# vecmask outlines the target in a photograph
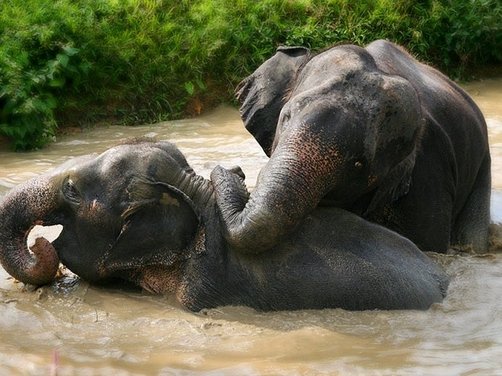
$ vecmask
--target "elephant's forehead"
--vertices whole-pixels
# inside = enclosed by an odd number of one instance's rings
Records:
[[[155,162],[159,162],[159,158],[161,153],[159,149],[140,145],[122,145],[110,149],[100,155],[95,161],[93,167],[98,171],[108,174],[115,172],[120,173],[126,170],[137,170],[146,169]]]
[[[351,49],[341,48],[335,48],[327,51],[314,57],[305,67],[314,69],[325,70],[335,69],[340,70],[342,69],[347,70],[360,70],[366,68],[366,63],[362,59],[359,53]]]
[[[347,74],[347,72],[355,72],[368,70],[368,64],[361,56],[361,51],[355,51],[351,48],[347,48],[337,47],[317,55],[306,64],[302,71],[301,81],[319,80],[323,81],[333,75],[340,75]]]
[[[65,171],[73,171],[77,169],[81,166],[86,164],[92,161],[97,157],[97,153],[94,153],[69,159],[69,160],[58,166],[53,170],[51,171],[55,174],[58,174]]]

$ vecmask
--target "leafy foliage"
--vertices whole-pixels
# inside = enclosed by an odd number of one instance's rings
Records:
[[[176,1],[144,0],[4,0],[0,2],[0,134],[12,139],[15,149],[22,150],[40,147],[54,137],[57,123],[81,126],[105,120],[127,124],[170,119],[197,113],[203,107],[230,100],[236,84],[275,52],[277,45],[303,45],[318,51],[338,42],[349,42],[363,45],[379,38],[386,38],[406,46],[416,55],[456,76],[462,76],[468,67],[502,62],[502,6],[499,0],[369,0],[363,1],[341,0],[182,0]]]

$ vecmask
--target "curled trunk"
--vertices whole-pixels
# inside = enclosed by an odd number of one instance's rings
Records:
[[[33,226],[44,224],[44,220],[56,205],[57,195],[52,191],[51,186],[47,178],[36,178],[10,191],[0,203],[0,261],[5,270],[16,279],[22,282],[35,285],[47,284],[53,280],[58,268],[59,260],[54,247],[44,238],[37,239],[30,252],[27,246],[27,237]]]

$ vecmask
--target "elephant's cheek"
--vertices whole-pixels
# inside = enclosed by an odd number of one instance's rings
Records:
[[[370,190],[376,186],[378,181],[378,177],[375,175],[369,175],[368,180],[367,186],[369,190]]]
[[[137,283],[144,289],[154,294],[173,294],[176,292],[179,285],[179,274],[176,267],[154,266],[148,267],[141,270]]]

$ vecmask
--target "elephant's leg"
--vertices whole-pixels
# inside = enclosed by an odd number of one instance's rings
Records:
[[[480,169],[473,189],[461,211],[457,217],[453,228],[451,244],[455,246],[470,247],[477,252],[486,252],[488,245],[488,230],[490,219],[491,172],[490,169],[490,157],[487,155]]]

